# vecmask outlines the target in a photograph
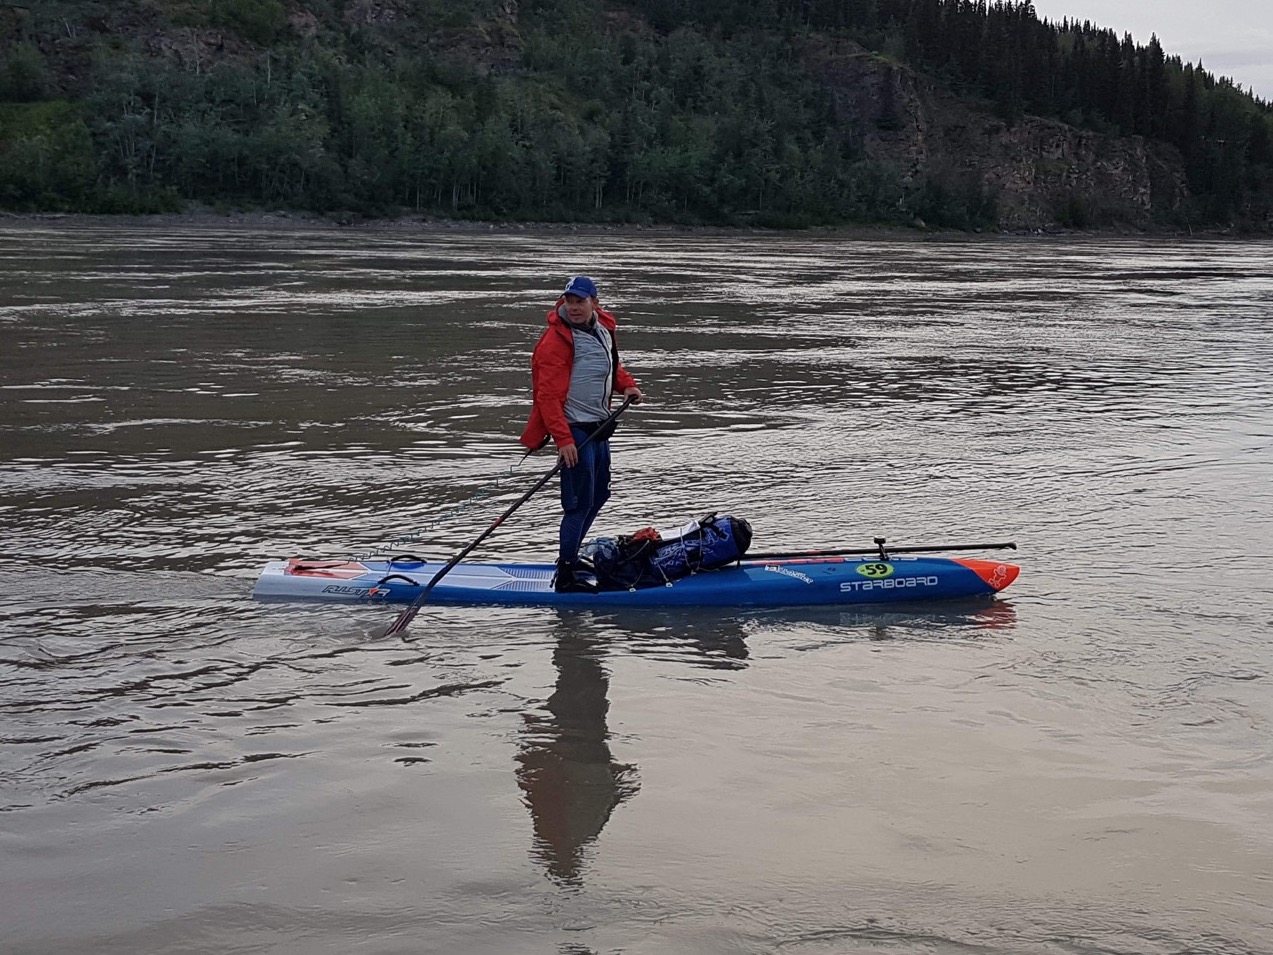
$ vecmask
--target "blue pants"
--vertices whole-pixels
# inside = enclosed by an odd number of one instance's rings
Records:
[[[573,467],[561,467],[561,501],[564,512],[559,531],[559,559],[574,561],[589,529],[604,504],[610,498],[611,455],[608,441],[594,439],[584,445],[587,434],[579,428],[571,428],[579,454],[578,463]]]

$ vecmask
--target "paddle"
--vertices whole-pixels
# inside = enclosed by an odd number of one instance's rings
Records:
[[[925,553],[943,551],[1002,549],[1016,549],[1016,542],[920,546],[885,547],[886,541],[882,538],[875,538],[875,548],[837,549],[827,549],[753,554],[748,552],[741,559],[745,561],[809,558],[860,555],[870,555],[886,561],[889,554],[904,553]]]
[[[472,542],[440,569],[428,582],[420,594],[393,622],[381,635],[386,636],[400,633],[408,627],[439,581],[519,508],[560,471],[562,464],[560,457],[554,467],[540,478],[528,491],[495,520]],[[579,443],[580,448],[589,443],[596,434],[600,433],[628,408],[634,399],[630,396],[625,398],[621,405],[599,424],[596,430]]]

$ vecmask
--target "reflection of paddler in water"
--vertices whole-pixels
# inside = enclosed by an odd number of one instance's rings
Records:
[[[614,762],[608,743],[608,673],[603,665],[604,641],[571,621],[566,619],[552,657],[557,673],[556,688],[541,711],[525,715],[525,735],[518,758],[517,776],[532,816],[535,835],[535,854],[546,866],[551,877],[572,883],[581,880],[584,847],[598,836],[615,807],[639,789],[635,767]]]
[[[697,621],[689,614],[663,615],[656,612],[605,614],[558,610],[560,625],[552,660],[558,674],[554,690],[542,708],[526,715],[516,774],[532,817],[535,837],[534,857],[543,862],[552,878],[579,883],[583,872],[585,847],[598,837],[615,807],[639,790],[636,766],[615,762],[609,747],[610,732],[607,724],[609,675],[603,663],[609,640],[598,635],[603,629],[635,638],[628,647],[663,653],[674,647],[687,656],[685,662],[707,667],[737,669],[747,666],[742,624],[713,616]]]

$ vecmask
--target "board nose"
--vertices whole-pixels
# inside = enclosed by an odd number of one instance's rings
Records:
[[[1004,589],[1016,579],[1020,572],[1020,567],[1009,563],[980,559],[956,558],[955,562],[971,570],[996,591]]]

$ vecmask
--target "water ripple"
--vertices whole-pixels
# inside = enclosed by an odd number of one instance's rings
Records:
[[[1273,945],[1266,901],[1273,874],[1268,560],[1273,559],[1273,416],[1270,251],[1262,243],[1014,240],[848,242],[811,236],[492,234],[35,225],[0,232],[0,593],[0,812],[6,836],[6,941],[23,951],[314,951],[356,937],[379,949],[620,951],[792,951],[1255,953]],[[960,605],[749,612],[613,613],[427,606],[405,638],[382,638],[386,607],[259,605],[248,594],[267,558],[364,553],[397,541],[430,558],[456,554],[553,464],[549,454],[523,459],[516,441],[529,408],[528,355],[563,275],[593,272],[623,322],[620,347],[650,398],[625,416],[615,442],[616,485],[597,532],[675,525],[712,510],[748,517],[764,549],[1016,539],[1025,572],[1005,598]],[[554,553],[558,505],[549,489],[523,506],[474,556],[542,559]]]

